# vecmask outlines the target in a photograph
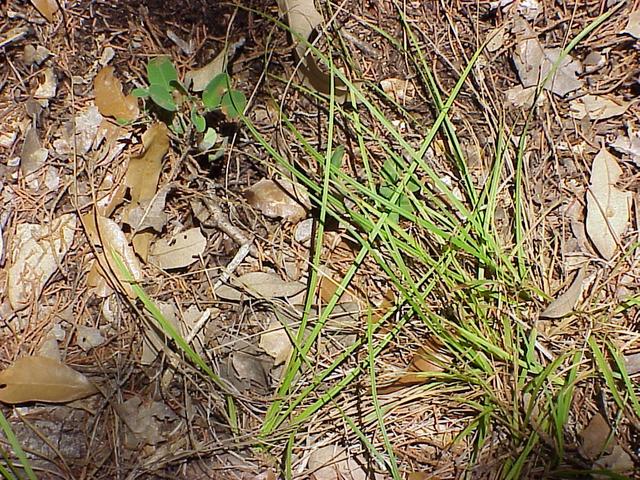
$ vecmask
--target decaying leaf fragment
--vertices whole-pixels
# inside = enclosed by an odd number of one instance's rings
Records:
[[[589,94],[574,100],[570,104],[570,116],[577,119],[581,119],[587,116],[592,120],[601,120],[621,115],[626,111],[629,106],[629,102],[615,101],[606,97]]]
[[[544,84],[544,88],[551,91],[559,96],[564,96],[569,93],[576,90],[582,86],[582,81],[577,77],[582,70],[581,64],[568,55],[560,59],[562,50],[558,48],[544,48],[538,39],[537,35],[526,20],[520,18],[515,21],[514,29],[519,39],[514,53],[513,60],[521,82],[524,88],[539,85],[554,70],[554,65],[558,64],[556,71]]]
[[[137,100],[133,95],[125,96],[122,90],[122,85],[118,79],[114,76],[114,68],[110,66],[106,66],[99,71],[94,80],[95,98],[95,103],[102,115],[112,117],[119,120],[132,121],[138,117],[139,111]]]
[[[32,3],[42,16],[46,18],[48,22],[53,22],[55,13],[58,11],[58,3],[54,0],[31,0]]]
[[[14,364],[0,373],[0,401],[12,404],[36,401],[54,403],[64,403],[83,398],[97,393],[96,387],[82,374],[56,360],[46,357],[35,356],[31,357],[22,357],[16,360]]]
[[[629,16],[627,24],[625,28],[621,33],[625,33],[630,35],[636,38],[636,39],[640,39],[640,9],[633,11]]]
[[[12,308],[18,310],[25,308],[32,301],[38,298],[47,282],[58,268],[72,243],[76,225],[76,218],[74,214],[66,214],[54,220],[49,224],[21,224],[17,226],[12,248],[12,254],[11,265],[8,272],[7,291],[9,301]]]
[[[199,228],[197,227],[176,234],[168,239],[161,239],[154,244],[150,251],[150,261],[155,264],[164,269],[173,269],[186,267],[197,261],[206,249],[207,244],[207,240],[201,232]]]
[[[297,56],[301,59],[301,72],[310,85],[319,92],[328,96],[331,92],[331,75],[323,72],[308,48],[313,41],[316,31],[324,22],[322,15],[315,9],[314,0],[278,0],[279,10],[287,15],[288,23],[291,30]],[[333,78],[336,101],[345,101],[348,90],[345,84],[338,77]]]
[[[619,135],[610,146],[622,154],[633,162],[638,166],[640,166],[640,131],[634,131],[630,129],[627,136]]]
[[[632,193],[619,190],[615,185],[622,174],[622,171],[615,157],[603,147],[595,158],[592,167],[590,185],[586,195],[587,203],[586,231],[597,250],[604,259],[608,260],[612,258],[616,251],[618,243],[629,222]]]
[[[581,295],[586,271],[583,267],[576,276],[570,287],[562,294],[552,301],[549,305],[540,315],[543,318],[560,318],[568,314],[573,310]]]
[[[245,190],[245,195],[250,205],[260,211],[265,215],[271,218],[281,218],[292,223],[296,223],[306,216],[306,211],[305,207],[310,204],[307,190],[302,186],[293,184],[291,181],[283,179],[273,180],[263,179],[252,186]]]
[[[261,334],[259,346],[269,355],[274,358],[274,366],[280,365],[287,360],[292,350],[293,346],[285,328],[280,323],[277,319],[273,318],[270,323],[265,332]]]

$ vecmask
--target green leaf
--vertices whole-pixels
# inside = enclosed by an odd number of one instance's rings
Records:
[[[224,113],[228,117],[232,119],[237,117],[243,112],[246,105],[246,98],[244,94],[240,91],[232,90],[225,93],[221,101],[221,108]]]
[[[201,133],[205,131],[206,127],[206,122],[205,118],[196,111],[195,108],[192,108],[191,113],[191,121],[193,124],[197,132]]]
[[[149,82],[151,86],[156,85],[162,86],[165,90],[170,91],[174,88],[171,84],[171,82],[178,82],[178,77],[177,72],[169,57],[164,56],[160,57],[157,57],[149,61],[147,65],[147,74]]]
[[[330,162],[332,167],[337,170],[341,167],[343,158],[344,156],[345,149],[343,145],[339,145],[334,151],[331,158]]]
[[[382,167],[382,177],[390,183],[395,183],[399,180],[399,176],[396,164],[393,159],[387,159],[384,163]]]
[[[202,93],[202,100],[205,107],[210,111],[214,110],[220,107],[223,93],[227,90],[228,85],[230,85],[230,80],[229,75],[225,73],[221,73],[212,79]]]
[[[146,98],[150,96],[148,89],[144,88],[136,88],[131,91],[132,95],[137,98]]]
[[[177,110],[175,102],[170,90],[166,88],[162,85],[156,84],[151,84],[148,90],[151,98],[153,102],[161,108],[168,111],[173,112]]]
[[[208,128],[205,133],[202,140],[198,146],[201,151],[208,151],[214,146],[218,139],[218,135],[216,130],[212,128]]]

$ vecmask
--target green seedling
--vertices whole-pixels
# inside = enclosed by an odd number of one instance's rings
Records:
[[[190,130],[189,124],[199,133],[209,132],[208,138],[212,137],[204,114],[219,110],[229,119],[235,119],[240,116],[246,105],[246,96],[240,91],[231,88],[231,77],[226,73],[221,73],[212,78],[200,97],[190,93],[180,80],[176,69],[169,57],[164,56],[151,59],[147,65],[147,78],[149,86],[145,88],[135,88],[132,93],[137,97],[150,99],[157,107],[173,116],[171,128],[177,135],[184,135]]]

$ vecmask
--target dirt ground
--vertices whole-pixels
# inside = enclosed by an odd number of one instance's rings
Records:
[[[166,186],[160,229],[150,232],[151,244],[194,229],[206,246],[178,268],[163,268],[137,254],[142,288],[215,374],[215,380],[160,330],[145,306],[123,283],[105,252],[119,237],[128,246],[139,233],[126,220],[136,195],[128,181],[129,163],[149,150],[142,135],[161,117],[146,98],[135,121],[119,122],[105,114],[95,124],[95,78],[108,65],[127,93],[146,86],[148,60],[169,55],[181,78],[230,46],[227,69],[235,87],[248,99],[245,115],[271,148],[319,183],[323,181],[318,161],[284,123],[291,122],[313,149],[326,148],[331,115],[328,102],[299,87],[298,63],[276,1],[53,1],[60,8],[48,19],[29,1],[4,0],[0,16],[0,371],[24,357],[44,357],[72,368],[100,391],[89,396],[62,389],[58,400],[46,400],[58,382],[90,389],[70,373],[39,362],[0,382],[0,407],[39,478],[86,479],[185,478],[271,479],[292,477],[321,479],[390,478],[366,444],[379,448],[386,441],[376,425],[369,373],[364,371],[325,403],[324,396],[367,357],[366,347],[342,359],[341,352],[364,338],[368,330],[351,318],[348,305],[323,334],[306,372],[296,377],[292,393],[315,387],[292,412],[313,412],[307,419],[265,431],[264,423],[276,400],[286,363],[263,334],[275,325],[300,322],[300,312],[280,298],[237,297],[228,277],[267,271],[270,288],[306,285],[312,250],[300,237],[302,219],[318,217],[317,204],[273,215],[248,192],[262,180],[286,173],[243,121],[215,112],[205,118],[217,131],[216,155],[199,152],[200,132],[172,132],[152,196]],[[342,42],[317,44],[355,81],[379,100],[378,109],[415,149],[440,113],[412,58],[397,45],[411,46],[403,20],[419,33],[418,45],[445,100],[477,49],[490,39],[448,114],[473,181],[480,189],[489,181],[500,128],[515,132],[506,142],[515,149],[526,121],[530,139],[523,159],[510,158],[499,181],[506,186],[496,200],[496,225],[511,246],[518,160],[523,164],[529,270],[533,273],[521,292],[536,292],[515,322],[537,330],[536,355],[550,359],[582,351],[571,396],[561,455],[532,408],[519,420],[491,417],[471,379],[430,386],[413,378],[397,385],[392,378],[415,362],[416,349],[437,341],[416,315],[406,320],[375,362],[385,408],[389,408],[386,431],[403,479],[503,478],[538,430],[537,442],[526,455],[520,478],[594,478],[580,473],[614,452],[628,464],[618,472],[632,479],[639,460],[637,412],[619,374],[611,381],[621,386],[620,406],[605,375],[594,375],[585,334],[593,331],[619,349],[635,386],[640,338],[637,329],[638,252],[637,201],[640,160],[640,75],[640,40],[630,21],[640,1],[421,1],[363,0],[355,2],[315,2],[328,22],[326,35]],[[604,12],[617,8],[614,14],[570,51],[581,68],[565,75],[581,86],[543,92],[535,114],[527,118],[526,76],[516,57],[524,38],[537,38],[541,49],[562,49]],[[584,225],[594,157],[605,146],[620,164],[620,176],[611,165],[605,173],[630,205],[628,223],[612,261]],[[388,154],[373,141],[384,138],[392,151],[401,151],[392,134],[356,102],[334,117],[334,140],[345,147],[344,172],[364,185],[366,176],[351,114],[358,112],[371,140],[372,166],[379,171]],[[365,257],[348,293],[382,308],[396,294],[381,266]],[[339,282],[353,264],[358,250],[337,224],[329,224],[322,257]],[[494,405],[510,406],[527,397],[511,379],[517,366],[504,362],[487,381]],[[444,134],[437,135],[428,165],[453,189],[460,180]],[[552,299],[570,290],[580,274],[580,306],[545,319],[539,314]],[[455,305],[456,292],[438,287],[428,302],[443,317],[462,315]],[[1,392],[13,381],[24,386],[28,400],[6,401]],[[6,433],[0,437],[5,467],[20,464]],[[14,267],[53,250],[66,253],[17,272]],[[115,236],[106,241],[95,225],[98,210]],[[597,450],[603,429],[621,450]],[[314,375],[340,358],[339,365],[317,383]],[[464,433],[470,426],[484,432],[482,438]],[[614,103],[585,103],[589,95]],[[106,257],[111,275],[96,267]],[[69,225],[51,233],[60,217]],[[23,280],[36,270],[37,282]],[[230,401],[238,412],[231,422]]]

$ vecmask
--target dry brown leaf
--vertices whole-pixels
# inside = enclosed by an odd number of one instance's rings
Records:
[[[125,445],[131,449],[137,449],[141,446],[146,445],[156,445],[167,439],[168,432],[163,431],[164,421],[173,421],[176,417],[175,413],[163,402],[155,401],[147,403],[143,403],[141,397],[135,396],[123,403],[116,405],[116,411],[127,426],[129,430],[125,440]]]
[[[630,129],[627,136],[619,135],[616,139],[610,146],[622,154],[633,162],[638,166],[640,166],[640,131],[635,132]]]
[[[34,127],[29,127],[25,134],[25,138],[23,144],[20,157],[20,169],[23,175],[26,176],[38,170],[44,166],[48,156],[49,151],[45,148],[42,148],[37,131]]]
[[[596,458],[607,448],[608,440],[610,440],[611,429],[607,422],[600,413],[596,413],[591,419],[588,425],[580,434],[581,441],[580,452],[585,458],[592,459]]]
[[[207,239],[202,234],[199,228],[197,227],[176,234],[167,240],[162,238],[154,244],[150,251],[150,261],[163,269],[173,269],[186,267],[197,261],[206,249],[207,243]]]
[[[150,314],[146,313],[146,316],[143,322],[143,328],[144,332],[141,362],[144,365],[151,365],[155,360],[160,352],[164,350],[169,341],[166,335],[159,327],[156,320]],[[179,332],[184,335],[184,331],[180,328],[180,324],[178,323],[176,307],[174,301],[165,302],[157,301],[156,304],[165,319]]]
[[[53,22],[55,13],[58,11],[58,3],[54,0],[31,0],[32,3],[42,16],[46,18],[48,22]]]
[[[505,91],[505,95],[507,102],[517,108],[523,108],[528,109],[532,108],[535,99],[536,103],[536,106],[540,106],[544,104],[546,98],[544,94],[539,95],[537,98],[535,97],[537,89],[535,86],[524,88],[520,85],[516,85],[516,86]]]
[[[271,299],[281,297],[287,298],[292,297],[304,290],[307,286],[303,283],[298,281],[290,282],[283,280],[275,273],[263,272],[252,272],[242,275],[232,280],[232,286],[223,285],[215,291],[219,298],[231,300],[241,300],[244,296],[240,290],[245,290],[258,298]]]
[[[35,401],[54,403],[65,403],[92,395],[98,392],[95,386],[82,374],[62,363],[47,357],[34,356],[20,358],[11,366],[0,373],[0,401],[12,404]]]
[[[288,358],[292,350],[292,344],[286,330],[275,317],[271,321],[265,332],[261,334],[259,345],[268,355],[274,358],[274,366],[277,366],[285,362]]]
[[[415,92],[412,84],[407,79],[395,78],[389,78],[381,81],[380,86],[384,92],[395,100],[399,102],[405,101],[413,96]]]
[[[308,464],[308,472],[307,476],[313,480],[366,480],[370,478],[377,480],[386,478],[382,475],[376,472],[372,478],[364,469],[361,465],[365,465],[362,456],[353,457],[345,448],[334,444],[321,447],[314,450],[309,457]]]
[[[514,29],[517,33],[519,38],[513,58],[521,83],[525,88],[539,85],[553,69],[561,54],[561,48],[543,48],[536,34],[526,20],[521,18],[516,21]],[[577,77],[582,70],[582,65],[568,54],[560,62],[554,75],[544,84],[544,88],[551,91],[557,95],[563,96],[582,87],[582,81]]]
[[[306,216],[306,210],[305,206],[309,205],[309,198],[307,190],[301,186],[284,179],[275,180],[263,179],[252,186],[245,190],[245,195],[249,204],[260,211],[265,215],[272,218],[281,218],[292,223],[296,223],[301,220]]]
[[[125,96],[122,90],[122,85],[118,79],[114,76],[114,68],[110,66],[106,66],[99,71],[94,80],[95,98],[96,105],[103,116],[109,116],[119,120],[132,121],[138,117],[139,111],[137,99],[131,95]]]
[[[218,75],[224,72],[226,64],[228,51],[226,47],[210,62],[201,68],[187,72],[185,76],[185,86],[195,92],[200,92],[205,90],[210,81]]]
[[[636,38],[636,39],[640,39],[640,9],[633,11],[629,16],[627,24],[625,28],[621,33],[626,33]]]
[[[24,308],[38,298],[47,282],[58,268],[72,244],[77,221],[75,214],[66,214],[45,225],[29,224],[24,223],[17,226],[12,248],[11,265],[8,272],[7,291],[9,301],[13,309],[18,310]]]
[[[148,210],[156,195],[159,180],[162,168],[162,161],[169,149],[168,129],[164,123],[155,123],[145,133],[142,138],[144,150],[143,154],[130,160],[125,178],[125,184],[130,190],[131,203],[125,211],[125,222],[135,227],[136,233],[132,240],[135,252],[146,262],[148,258],[150,245],[155,236],[152,232],[144,232],[140,225],[136,225],[137,222],[150,214]],[[138,214],[141,210],[143,215]]]
[[[424,383],[429,380],[429,376],[423,373],[438,373],[444,371],[444,366],[447,362],[446,357],[443,353],[438,351],[438,344],[432,345],[424,345],[418,348],[417,352],[413,356],[411,361],[405,373],[399,378],[390,384],[379,387],[377,391],[381,394],[392,393],[407,387]]]
[[[586,230],[592,242],[602,257],[608,260],[612,258],[617,249],[618,242],[628,226],[629,220],[632,193],[619,190],[615,185],[622,174],[622,171],[615,157],[603,147],[594,159],[591,174],[591,183],[586,195],[587,199],[587,207]]]
[[[288,23],[292,33],[296,53],[302,61],[300,69],[306,81],[317,91],[326,95],[331,94],[331,75],[322,71],[310,50],[308,51],[309,44],[313,41],[316,28],[323,24],[324,20],[322,16],[316,9],[313,0],[277,0],[281,12],[287,15]],[[336,101],[345,101],[348,90],[343,82],[338,77],[333,78]]]
[[[150,199],[141,200],[137,205],[133,205],[127,211],[127,217],[125,221],[135,232],[151,229],[156,232],[161,233],[167,221],[167,214],[164,212],[167,195],[171,189],[171,185],[165,185]]]
[[[586,272],[585,268],[580,269],[570,287],[562,294],[552,301],[549,305],[540,315],[543,318],[560,318],[572,312],[581,295]]]
[[[133,250],[119,225],[112,220],[93,213],[88,213],[82,218],[90,241],[96,246],[101,247],[101,251],[97,252],[98,266],[100,272],[109,282],[113,288],[121,288],[131,299],[136,297],[127,279],[127,274],[121,271],[114,258],[114,253],[120,258],[133,278],[139,281],[142,277],[142,268]]]
[[[626,474],[630,473],[634,470],[635,466],[634,462],[630,455],[619,445],[615,445],[611,454],[602,457],[592,464],[594,469],[605,469],[620,474]],[[613,478],[609,475],[593,475],[593,479],[608,479]]]
[[[572,118],[581,119],[587,116],[592,120],[602,120],[621,115],[626,112],[630,104],[627,102],[615,101],[606,97],[588,94],[570,102],[570,115]]]

